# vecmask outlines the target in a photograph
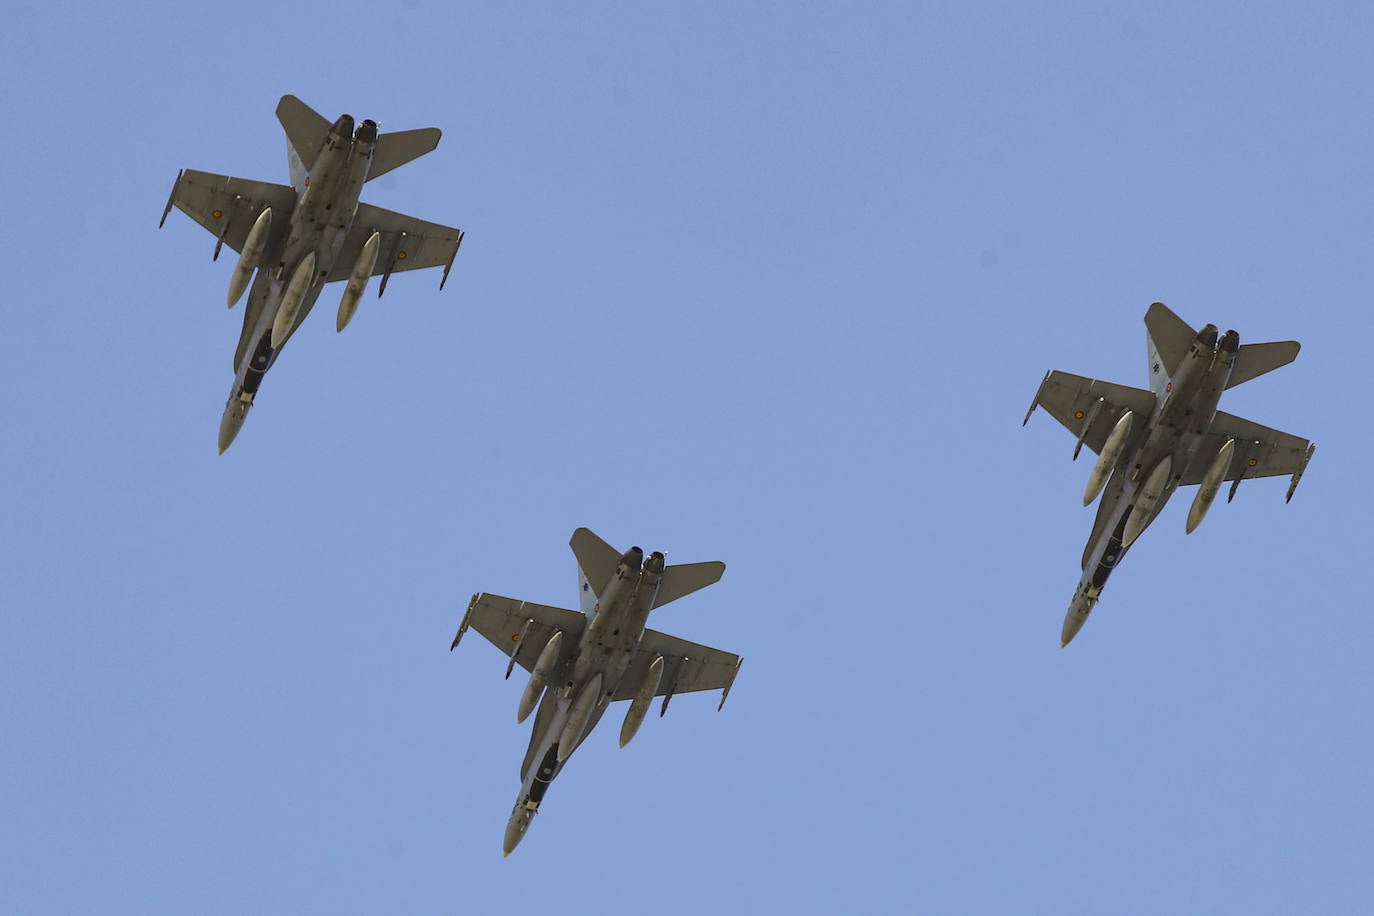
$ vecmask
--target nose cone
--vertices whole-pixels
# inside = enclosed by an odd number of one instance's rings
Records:
[[[504,834],[503,843],[503,858],[509,856],[523,838],[533,817],[534,811],[528,810],[522,803],[513,811]]]
[[[223,454],[232,443],[238,434],[252,405],[251,399],[245,399],[241,396],[232,397],[227,404],[222,416],[218,437],[218,454]]]
[[[1090,614],[1095,601],[1078,592],[1075,597],[1066,615],[1061,632],[1061,648],[1066,647],[1081,629]]]

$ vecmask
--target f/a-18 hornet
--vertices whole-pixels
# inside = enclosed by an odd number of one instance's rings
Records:
[[[377,122],[365,119],[355,130],[353,117],[344,113],[332,124],[292,95],[284,95],[275,110],[287,136],[290,186],[224,176],[187,169],[180,171],[158,226],[176,206],[217,237],[214,260],[225,244],[240,254],[228,286],[228,306],[232,308],[252,284],[234,364],[236,376],[220,425],[218,443],[220,454],[231,444],[245,420],[263,378],[285,344],[310,311],[326,282],[347,280],[335,326],[341,332],[354,315],[370,277],[381,274],[380,297],[392,272],[443,266],[442,289],[464,235],[460,230],[427,222],[358,201],[363,184],[435,149],[442,134],[436,127],[379,134]]]
[[[538,704],[532,735],[521,769],[522,786],[504,834],[503,854],[508,856],[524,836],[552,780],[614,700],[631,700],[620,734],[621,748],[635,736],[655,696],[663,696],[660,717],[676,693],[720,689],[722,708],[742,662],[740,656],[692,643],[645,627],[649,611],[717,582],[726,568],[720,561],[666,566],[663,552],[654,552],[646,559],[637,545],[622,555],[586,528],[578,528],[569,542],[578,562],[582,613],[489,594],[474,594],[452,644],[454,649],[470,625],[509,656],[507,679],[517,663],[531,674],[518,705],[517,721],[523,722]]]
[[[1158,301],[1145,313],[1151,390],[1138,389],[1055,371],[1046,373],[1022,425],[1040,405],[1077,437],[1074,460],[1084,445],[1098,455],[1084,492],[1085,507],[1105,490],[1082,560],[1083,573],[1062,626],[1061,645],[1067,645],[1084,625],[1113,569],[1179,486],[1200,485],[1187,517],[1186,533],[1191,533],[1204,518],[1224,481],[1230,481],[1229,503],[1243,479],[1291,474],[1286,500],[1290,500],[1316,448],[1308,441],[1217,410],[1221,392],[1292,362],[1301,346],[1295,341],[1240,345],[1238,332],[1230,329],[1218,338],[1218,328],[1210,323],[1197,332]]]

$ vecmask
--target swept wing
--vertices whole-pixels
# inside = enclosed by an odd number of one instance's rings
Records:
[[[1232,481],[1242,477],[1250,478],[1297,474],[1305,468],[1312,448],[1309,440],[1266,427],[1252,421],[1217,410],[1212,424],[1199,451],[1200,458],[1192,462],[1180,481],[1181,487],[1200,483],[1209,466],[1211,456],[1216,455],[1228,437],[1235,440],[1235,456],[1223,480]]]
[[[586,619],[582,614],[569,610],[527,602],[492,594],[483,593],[474,597],[458,634],[454,641],[455,646],[469,625],[509,657],[514,653],[514,661],[528,671],[532,670],[540,653],[556,631],[565,633],[562,643],[564,654],[572,653],[578,645]]]
[[[1030,409],[1041,406],[1096,454],[1100,452],[1117,421],[1126,408],[1132,410],[1136,418],[1136,429],[1144,429],[1144,420],[1151,416],[1156,402],[1155,394],[1150,391],[1088,378],[1054,370],[1046,374]]]
[[[163,221],[174,205],[236,252],[240,252],[255,221],[264,208],[271,207],[274,213],[273,235],[287,232],[297,193],[289,186],[250,180],[187,169],[180,172],[163,214]]]
[[[717,689],[725,690],[731,685],[742,661],[738,655],[691,642],[647,628],[628,670],[612,700],[632,699],[643,682],[649,667],[657,656],[664,656],[664,670],[656,695],[662,695]]]
[[[393,272],[444,266],[444,281],[465,234],[459,229],[432,223],[360,202],[352,225],[327,281],[346,280],[368,238],[376,231],[381,235],[379,254],[372,276],[387,275]]]

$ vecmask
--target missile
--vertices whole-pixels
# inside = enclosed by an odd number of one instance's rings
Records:
[[[1309,462],[1315,451],[1315,444],[1309,444],[1305,454],[1301,467],[1292,475],[1285,499],[1286,503],[1290,501],[1302,477]]]
[[[529,680],[520,700],[517,715],[517,722],[522,723],[534,708],[547,683],[553,667],[560,655],[562,631],[556,631],[546,644],[532,670]]]
[[[567,723],[561,735],[556,759],[561,763],[569,756],[580,740],[600,697],[602,681],[602,672],[597,672],[587,684],[572,706]]]
[[[1124,527],[1122,538],[1122,548],[1129,547],[1145,528],[1159,500],[1172,469],[1172,456],[1165,456],[1150,474],[1140,492]]]
[[[642,724],[660,682],[663,670],[663,656],[657,656],[651,664],[642,683],[629,708],[620,733],[620,748],[626,746],[635,735]]]
[[[1218,452],[1203,478],[1198,491],[1190,508],[1186,526],[1186,533],[1191,534],[1198,526],[1209,510],[1218,492],[1234,453],[1234,439],[1228,438]]]
[[[283,296],[273,324],[271,335],[271,345],[274,350],[279,347],[291,330],[301,303],[313,279],[315,267],[315,253],[310,251],[295,270]]]
[[[1093,502],[1104,487],[1124,448],[1133,423],[1133,411],[1126,409],[1110,433],[1098,458],[1090,474],[1085,491],[1083,505],[1087,506]]]
[[[272,211],[270,207],[263,210],[250,230],[231,278],[228,291],[228,306],[231,310],[243,295],[265,247],[270,227]]]
[[[360,254],[349,276],[338,310],[336,325],[336,331],[341,332],[353,317],[375,267],[380,247],[380,233],[374,231],[362,247]]]

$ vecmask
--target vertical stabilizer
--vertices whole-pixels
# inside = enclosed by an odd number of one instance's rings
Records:
[[[579,565],[579,585],[584,613],[589,610],[589,591],[581,586],[590,585],[590,600],[593,605],[605,590],[615,573],[621,558],[621,553],[601,539],[587,528],[581,527],[573,533],[570,544]]]
[[[315,162],[326,141],[331,126],[330,122],[292,94],[281,97],[275,112],[288,138],[288,161],[292,184],[299,193],[303,192],[306,175]]]
[[[1187,354],[1197,332],[1162,303],[1156,301],[1148,309],[1144,320],[1147,328],[1150,388],[1161,399],[1166,391],[1166,387]]]

